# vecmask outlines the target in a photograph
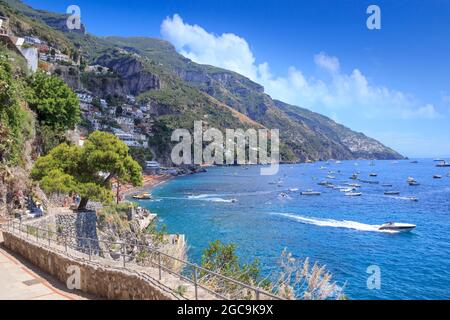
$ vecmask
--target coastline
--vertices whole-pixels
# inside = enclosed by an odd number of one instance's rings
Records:
[[[130,185],[125,185],[120,187],[120,196],[123,198],[130,196],[134,194],[150,190],[174,178],[174,175],[165,174],[163,175],[144,175],[143,179],[144,181],[142,186],[138,187],[134,187]]]

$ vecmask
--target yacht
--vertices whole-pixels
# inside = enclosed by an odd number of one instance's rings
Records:
[[[400,195],[400,192],[398,191],[387,191],[383,193],[386,195]]]
[[[317,196],[321,195],[321,192],[314,191],[311,189],[309,189],[309,190],[301,192],[300,194],[302,195],[309,196]]]
[[[437,166],[435,167],[450,167],[450,163],[448,163],[444,160],[439,163],[435,165]]]
[[[346,195],[344,196],[352,196],[350,197],[357,196],[362,196],[362,193],[358,192],[348,192],[344,194]]]
[[[404,223],[391,222],[387,222],[379,227],[378,230],[385,231],[389,231],[406,232],[410,231],[416,227],[416,225]]]
[[[355,180],[359,179],[358,178],[358,174],[355,173],[351,175],[353,176],[350,177],[350,179]]]
[[[150,193],[146,192],[143,193],[134,195],[133,194],[132,198],[138,200],[145,200],[152,199],[152,195]]]

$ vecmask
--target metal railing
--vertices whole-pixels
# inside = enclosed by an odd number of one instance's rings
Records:
[[[154,248],[136,243],[115,242],[95,239],[71,236],[63,233],[26,224],[19,221],[10,220],[0,227],[6,231],[21,235],[28,240],[50,247],[57,244],[63,248],[60,253],[67,255],[71,248],[79,254],[84,254],[87,261],[94,261],[97,257],[116,263],[120,263],[121,267],[130,270],[136,271],[136,269],[130,269],[131,266],[140,267],[154,267],[157,271],[157,278],[160,282],[163,278],[163,272],[176,276],[194,286],[193,298],[197,301],[199,297],[199,288],[220,299],[228,300],[232,299],[259,300],[267,299],[282,300],[284,299],[259,287],[253,286],[204,268],[195,264],[162,252]],[[138,254],[128,254],[127,247],[140,250]],[[110,249],[106,251],[101,248],[101,243]],[[179,288],[170,289],[184,297],[182,293],[177,292]],[[207,285],[214,282],[215,286]],[[109,259],[105,252],[111,257]],[[111,256],[116,256],[116,259]]]

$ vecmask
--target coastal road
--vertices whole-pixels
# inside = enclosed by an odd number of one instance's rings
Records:
[[[9,252],[2,247],[3,238],[0,231],[0,300],[84,300],[92,298],[82,294],[75,294],[67,289],[64,285],[59,282],[30,264],[23,259]]]

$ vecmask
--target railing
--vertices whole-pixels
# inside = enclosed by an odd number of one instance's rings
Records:
[[[226,300],[233,299],[253,299],[257,300],[268,299],[281,300],[284,299],[261,288],[249,285],[235,279],[225,276],[192,263],[167,254],[151,247],[132,243],[116,242],[87,238],[69,236],[61,232],[57,232],[25,224],[20,221],[9,220],[6,224],[0,226],[0,228],[13,233],[21,234],[28,240],[50,247],[53,245],[58,245],[63,247],[62,253],[68,255],[70,248],[80,254],[84,254],[88,261],[93,261],[97,258],[101,258],[118,263],[124,268],[128,266],[147,267],[151,266],[157,269],[157,278],[161,281],[163,277],[163,272],[176,276],[194,286],[194,299],[198,301],[199,295],[198,289],[200,288],[217,298]],[[137,254],[131,255],[127,253],[127,247],[142,250]],[[111,258],[106,258],[105,253],[117,255],[117,259]],[[100,243],[106,245],[110,250],[106,251],[101,249]],[[215,287],[206,285],[207,282],[212,283],[216,283]],[[111,251],[111,248],[121,248],[117,251]],[[174,288],[170,288],[175,292],[179,289]],[[235,292],[234,294],[225,292],[227,291]],[[183,267],[175,267],[178,264]],[[78,245],[81,243],[85,245]]]

